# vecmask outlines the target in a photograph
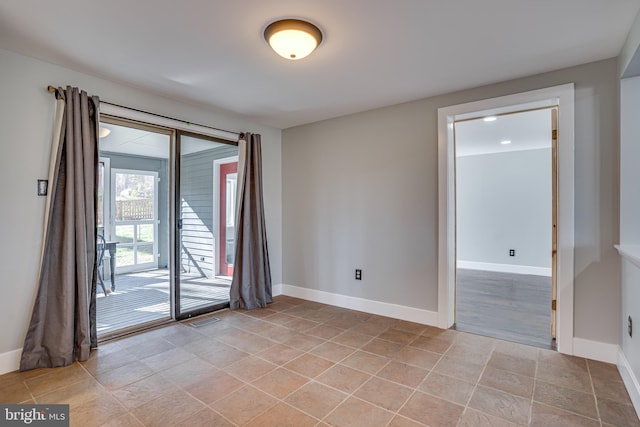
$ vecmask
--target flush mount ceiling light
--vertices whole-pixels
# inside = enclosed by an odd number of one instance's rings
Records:
[[[100,127],[99,130],[99,138],[104,138],[110,134],[111,132],[111,130],[107,128],[103,127]]]
[[[484,123],[485,122],[492,122],[497,120],[497,117],[495,116],[487,116],[483,118]]]
[[[509,140],[502,140],[500,143],[500,144],[505,145],[511,144],[511,141]]]
[[[291,60],[298,60],[307,56],[315,50],[322,41],[323,37],[322,33],[318,27],[308,22],[296,19],[284,19],[272,23],[267,26],[264,32],[264,38],[278,55]]]

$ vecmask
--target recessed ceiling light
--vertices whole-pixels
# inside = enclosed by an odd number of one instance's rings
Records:
[[[497,120],[497,117],[495,116],[487,116],[483,118],[484,123],[485,122],[492,122]]]
[[[315,50],[322,41],[323,37],[322,33],[319,28],[309,22],[296,19],[284,19],[272,23],[267,26],[264,32],[264,38],[278,55],[291,60],[298,60],[307,56]]]
[[[502,140],[500,143],[500,144],[505,145],[511,144],[511,141],[509,140]]]

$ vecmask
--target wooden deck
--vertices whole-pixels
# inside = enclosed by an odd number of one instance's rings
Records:
[[[99,336],[141,324],[171,318],[170,291],[170,278],[168,270],[163,269],[116,275],[116,290],[106,297],[98,286],[97,303],[97,330]],[[222,278],[211,279],[196,277],[183,277],[181,279],[181,293],[180,304],[183,312],[205,306],[228,302],[229,296],[230,281]],[[105,279],[105,286],[110,288],[110,282]]]

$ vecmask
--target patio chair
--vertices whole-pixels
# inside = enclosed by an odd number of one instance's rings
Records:
[[[97,265],[97,279],[104,292],[105,296],[109,295],[110,291],[105,287],[104,282],[104,275],[103,271],[104,267],[103,263],[104,257],[105,248],[106,246],[104,237],[100,233],[97,236],[97,259],[96,257]]]

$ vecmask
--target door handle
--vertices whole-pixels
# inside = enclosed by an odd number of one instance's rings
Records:
[[[183,225],[183,221],[184,220],[180,219],[178,221],[178,229],[182,229]]]

